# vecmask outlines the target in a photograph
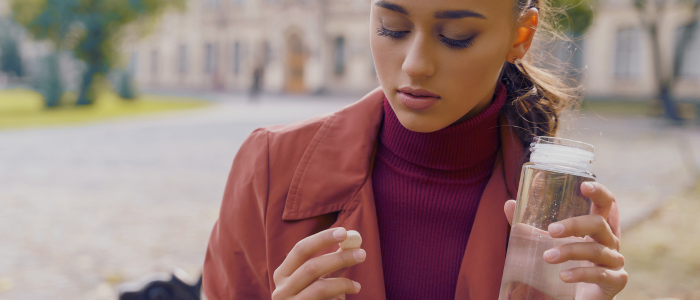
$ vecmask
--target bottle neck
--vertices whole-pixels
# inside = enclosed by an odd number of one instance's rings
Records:
[[[595,156],[592,152],[585,150],[557,144],[548,144],[534,143],[531,147],[532,153],[530,157],[530,162],[537,164],[545,164],[562,166],[580,170],[591,173],[591,166]]]

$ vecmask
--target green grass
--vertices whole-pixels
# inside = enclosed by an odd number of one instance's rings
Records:
[[[198,108],[206,106],[210,103],[203,100],[191,98],[150,95],[142,95],[134,100],[122,100],[115,94],[111,92],[102,93],[92,106],[78,107],[70,104],[76,98],[74,93],[66,93],[61,102],[67,104],[56,108],[47,109],[40,94],[26,89],[11,89],[9,90],[0,90],[0,129],[32,127],[45,127],[49,126],[77,124],[138,115],[150,114],[162,112]]]
[[[582,111],[603,114],[633,115],[647,115],[654,114],[653,108],[648,101],[630,101],[608,100],[584,100],[581,106]]]

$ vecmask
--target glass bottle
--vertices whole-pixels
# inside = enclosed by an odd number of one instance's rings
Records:
[[[563,282],[559,277],[560,271],[583,266],[584,262],[578,261],[570,261],[560,264],[550,264],[544,261],[543,256],[544,251],[565,244],[584,241],[580,237],[553,238],[548,235],[548,225],[572,217],[590,214],[592,205],[591,200],[581,194],[580,186],[584,182],[597,180],[591,169],[591,165],[594,158],[594,146],[582,142],[552,137],[536,137],[530,148],[531,152],[530,161],[523,166],[509,240],[499,300],[513,300],[576,299],[577,284]]]

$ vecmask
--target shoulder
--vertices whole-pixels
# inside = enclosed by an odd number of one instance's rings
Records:
[[[259,128],[252,132],[249,138],[255,145],[264,142],[268,145],[270,154],[292,154],[298,150],[305,150],[310,144],[319,143],[326,135],[343,135],[355,131],[361,131],[367,127],[374,128],[377,124],[377,120],[381,120],[381,106],[384,96],[381,88],[376,88],[357,101],[337,110],[320,115],[304,120],[282,125],[272,125]]]

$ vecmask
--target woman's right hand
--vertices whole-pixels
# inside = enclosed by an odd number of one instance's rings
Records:
[[[364,261],[367,253],[362,249],[339,250],[335,252],[316,257],[312,257],[323,249],[346,240],[347,231],[342,227],[325,230],[305,238],[297,243],[280,266],[275,271],[273,277],[276,288],[272,294],[272,300],[294,299],[299,300],[345,299],[345,294],[357,294],[360,290],[360,284],[349,279],[341,277],[347,268],[358,264]]]

